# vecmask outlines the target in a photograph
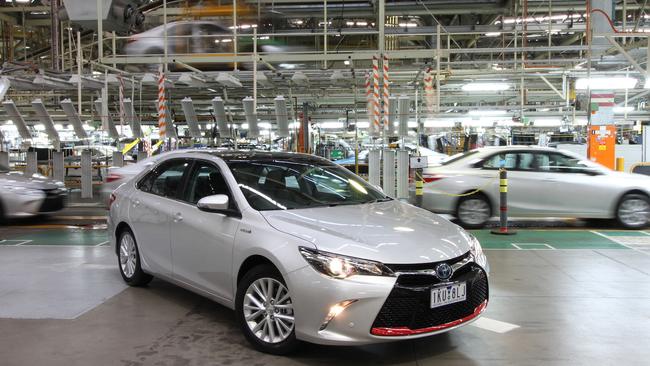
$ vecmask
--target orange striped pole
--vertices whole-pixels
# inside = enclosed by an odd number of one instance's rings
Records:
[[[158,88],[158,118],[159,136],[162,141],[166,138],[166,114],[165,87],[164,83],[165,79],[165,76],[162,65],[159,67]]]
[[[373,126],[371,130],[374,131],[377,138],[381,130],[380,121],[380,107],[379,102],[380,98],[379,81],[379,73],[378,58],[375,54],[373,57],[372,69],[373,67],[373,118],[372,122]]]
[[[390,111],[390,103],[389,96],[390,98],[389,86],[390,82],[389,77],[389,63],[388,58],[384,53],[383,58],[383,105],[384,117],[383,124],[385,131],[385,135],[388,136],[390,129],[390,121],[389,117]]]

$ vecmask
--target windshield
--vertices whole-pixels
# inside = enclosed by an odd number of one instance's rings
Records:
[[[472,150],[470,151],[464,152],[453,155],[443,160],[441,164],[443,165],[447,165],[455,162],[475,154],[478,153],[478,150]]]
[[[346,169],[337,165],[317,164],[312,161],[252,161],[248,162],[230,162],[229,166],[240,188],[250,205],[257,210],[279,210],[360,204],[390,200],[391,199],[359,177],[353,174]]]

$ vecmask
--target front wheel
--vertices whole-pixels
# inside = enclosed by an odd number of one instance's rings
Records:
[[[457,208],[456,216],[459,222],[464,228],[473,229],[483,228],[491,216],[491,209],[490,204],[487,198],[480,194],[475,194],[466,197],[462,197],[459,202]]]
[[[236,312],[242,331],[247,339],[257,350],[267,353],[281,355],[289,353],[295,350],[299,344],[295,334],[295,320],[291,295],[280,273],[272,265],[261,265],[253,268],[244,276],[238,285],[236,301]]]
[[[640,229],[650,225],[650,199],[646,196],[638,194],[626,194],[621,200],[617,208],[616,215],[617,221],[624,227],[630,229]]]
[[[118,263],[123,280],[130,286],[143,286],[147,284],[152,280],[152,276],[146,273],[142,270],[139,252],[135,238],[132,232],[127,229],[122,232],[119,237],[119,242]]]

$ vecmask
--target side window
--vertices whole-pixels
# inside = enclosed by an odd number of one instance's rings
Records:
[[[187,160],[174,160],[163,163],[157,167],[147,175],[138,183],[137,188],[145,192],[165,197],[176,198],[181,186],[183,175],[189,164]]]
[[[231,208],[234,207],[234,203],[226,182],[218,167],[208,162],[198,162],[196,166],[188,180],[186,196],[184,200],[190,203],[195,204],[201,199],[208,196],[222,194],[228,195],[230,199],[230,204]]]
[[[549,165],[550,171],[570,173],[580,173],[584,171],[589,168],[584,164],[580,160],[573,157],[557,153],[553,153],[549,155]]]
[[[484,169],[498,169],[503,167],[507,169],[514,169],[517,165],[517,153],[499,153],[501,154],[496,154],[484,160],[481,167]],[[504,163],[503,165],[501,164],[502,160]]]
[[[535,156],[533,153],[523,152],[519,154],[519,158],[518,169],[524,171],[531,171],[536,170],[537,165],[535,160]]]

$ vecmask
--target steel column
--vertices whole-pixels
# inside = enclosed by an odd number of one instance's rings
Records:
[[[52,164],[53,170],[52,177],[54,180],[63,182],[65,178],[64,156],[62,151],[54,151],[52,154]]]
[[[394,197],[396,193],[395,186],[395,151],[388,149],[383,149],[383,174],[382,185],[384,193],[390,197]]]
[[[93,198],[92,185],[92,174],[93,172],[91,151],[87,150],[83,150],[81,156],[81,198]]]
[[[30,177],[34,174],[37,173],[37,153],[34,151],[29,151],[25,153],[25,169],[24,174],[26,177]]]
[[[368,154],[368,177],[371,184],[379,187],[381,183],[381,179],[380,172],[381,174],[380,158],[381,152],[377,149],[371,149]]]

